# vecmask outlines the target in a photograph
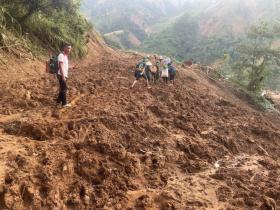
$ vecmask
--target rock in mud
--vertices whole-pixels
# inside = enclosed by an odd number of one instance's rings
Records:
[[[263,199],[265,200],[263,204],[260,206],[260,210],[276,210],[276,202],[271,198],[267,198]]]
[[[153,202],[151,198],[147,195],[144,195],[140,197],[136,200],[136,202],[135,206],[137,207],[144,208],[144,209],[147,208],[152,207],[152,202]]]

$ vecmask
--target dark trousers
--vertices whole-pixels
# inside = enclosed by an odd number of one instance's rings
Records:
[[[167,86],[168,82],[168,77],[163,77],[163,81]]]
[[[152,78],[152,74],[150,70],[148,69],[146,69],[145,72],[146,76],[147,76],[149,82]]]
[[[64,82],[61,75],[57,75],[57,76],[59,83],[59,94],[57,99],[57,103],[59,104],[61,103],[62,105],[66,105],[67,103],[67,88],[68,90],[67,85],[66,79]]]

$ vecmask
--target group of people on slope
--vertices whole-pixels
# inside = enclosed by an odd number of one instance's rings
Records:
[[[169,80],[171,84],[174,84],[175,77],[176,73],[176,69],[173,65],[171,59],[167,57],[163,59],[163,56],[158,56],[156,55],[151,59],[150,55],[145,57],[137,63],[135,73],[135,80],[132,85],[131,88],[133,88],[138,81],[142,78],[146,79],[146,84],[148,88],[151,88],[150,84],[152,81],[155,85],[156,84],[160,83],[161,79],[161,77],[164,84],[168,85]],[[156,65],[153,65],[153,61],[154,63]]]
[[[154,56],[151,60],[150,56],[146,56],[137,63],[136,67],[135,76],[135,80],[132,85],[132,89],[139,79],[143,77],[146,81],[147,87],[151,89],[150,84],[152,82],[156,84],[160,83],[161,79],[167,85],[169,81],[174,85],[174,81],[176,73],[176,68],[172,64],[172,60],[169,58],[164,58],[161,56]],[[69,64],[68,57],[72,49],[71,44],[65,44],[61,53],[55,58],[55,62],[47,61],[47,72],[52,73],[56,75],[59,83],[59,93],[56,101],[58,105],[62,105],[64,107],[71,107],[71,104],[67,103],[67,94],[68,86],[67,88],[68,73],[69,69],[73,69],[77,68],[77,65],[71,66]],[[155,65],[152,65],[154,61]]]

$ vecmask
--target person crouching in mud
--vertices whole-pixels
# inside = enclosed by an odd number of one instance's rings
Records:
[[[65,44],[63,48],[63,50],[58,56],[58,63],[59,69],[57,75],[57,76],[59,83],[59,92],[57,100],[57,104],[60,105],[61,103],[63,107],[71,107],[71,104],[68,104],[67,101],[67,89],[68,89],[67,85],[67,81],[68,77],[69,69],[75,69],[77,65],[72,66],[74,67],[69,67],[69,62],[68,57],[72,49],[71,45],[69,44]]]
[[[134,88],[135,85],[138,81],[140,79],[143,77],[146,81],[146,82],[148,89],[152,88],[149,86],[149,82],[148,78],[146,74],[146,69],[147,65],[146,64],[149,60],[146,58],[144,58],[141,62],[137,64],[135,73],[134,77],[135,75],[135,80],[132,85],[131,88]]]

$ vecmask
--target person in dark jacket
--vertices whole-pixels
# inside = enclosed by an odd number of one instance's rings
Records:
[[[168,65],[169,79],[172,85],[173,84],[174,86],[176,73],[176,69],[172,64],[172,63],[171,61]]]
[[[131,88],[135,88],[134,87],[138,81],[139,80],[143,77],[146,81],[146,82],[148,89],[150,89],[148,76],[147,77],[146,71],[147,65],[145,64],[149,61],[148,58],[142,58],[144,59],[140,61],[136,66],[136,70],[134,76],[135,76],[135,80],[132,85]]]

